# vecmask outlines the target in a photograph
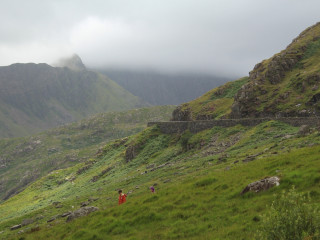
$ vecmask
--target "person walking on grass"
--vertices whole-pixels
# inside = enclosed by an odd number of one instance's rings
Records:
[[[121,192],[123,191],[120,189],[118,190],[119,196],[119,205],[120,205],[126,202],[126,199],[127,195]]]
[[[155,193],[155,189],[154,186],[151,186],[150,189],[152,193]]]

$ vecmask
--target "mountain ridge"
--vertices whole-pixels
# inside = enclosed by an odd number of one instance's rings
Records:
[[[1,120],[0,135],[1,138],[5,137],[22,136],[33,133],[68,122],[75,121],[95,113],[109,111],[122,110],[144,106],[146,105],[139,98],[134,96],[114,82],[101,74],[86,70],[78,71],[74,71],[67,67],[61,68],[56,68],[46,64],[39,64],[30,63],[26,64],[13,64],[9,66],[0,67],[0,122]]]
[[[98,69],[97,71],[102,73],[109,77],[113,80],[136,96],[153,105],[177,105],[194,99],[200,96],[209,90],[231,80],[231,78],[225,77],[213,76],[204,74],[188,73],[173,74],[150,71],[129,70],[119,69],[118,70],[112,69]]]

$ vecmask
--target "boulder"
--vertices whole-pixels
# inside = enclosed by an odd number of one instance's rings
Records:
[[[64,213],[60,216],[62,217],[65,217],[70,215],[70,214],[73,212],[69,211]]]
[[[56,220],[57,216],[55,216],[51,217],[48,221],[47,219],[47,223],[52,222],[55,220]]]
[[[90,202],[99,200],[99,198],[89,197],[88,200]]]
[[[146,165],[146,169],[154,168],[155,166],[155,164],[151,164],[147,166]]]
[[[20,224],[16,225],[15,225],[10,228],[11,230],[15,230],[20,228],[23,226]]]
[[[81,207],[84,207],[89,205],[89,201],[86,201],[81,203]]]
[[[33,223],[33,219],[24,219],[21,223],[22,226],[26,226],[32,224]]]
[[[306,125],[302,125],[299,129],[298,135],[299,134],[300,136],[304,136],[307,135],[310,131],[310,126]]]
[[[75,211],[68,216],[66,222],[69,222],[73,220],[74,219],[84,216],[86,216],[92,212],[94,212],[100,209],[96,208],[98,207],[90,206],[85,206],[87,207],[83,207]]]
[[[271,177],[268,177],[258,181],[251,183],[244,188],[241,193],[241,195],[242,195],[249,191],[259,192],[263,190],[264,191],[269,189],[274,186],[278,186],[280,184],[280,180],[279,177],[275,176]]]

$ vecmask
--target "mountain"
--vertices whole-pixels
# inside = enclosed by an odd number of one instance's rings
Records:
[[[8,66],[0,67],[0,138],[9,137],[24,136],[34,133],[69,122],[74,121],[101,112],[131,109],[144,105],[141,100],[130,93],[108,78],[101,74],[83,69],[79,69],[75,71],[67,67],[62,68],[58,67],[52,67],[46,64],[37,64],[30,63],[26,64],[15,64]],[[81,66],[83,65],[80,59],[72,59],[77,60],[74,65]]]
[[[57,63],[53,64],[56,67],[66,67],[72,70],[77,71],[82,71],[87,70],[85,66],[82,61],[82,59],[76,54],[74,54],[70,57],[60,59]]]
[[[287,48],[269,59],[263,61],[255,66],[250,73],[248,83],[243,86],[240,91],[236,94],[232,109],[231,117],[235,118],[256,117],[275,116],[284,117],[288,116],[292,117],[297,116],[303,117],[312,116],[319,116],[320,112],[320,91],[319,87],[320,79],[320,22],[304,31],[296,38],[292,42]]]
[[[144,71],[104,69],[98,69],[97,71],[106,75],[130,92],[136,96],[153,105],[177,105],[194,99],[200,96],[209,90],[231,80],[231,78],[214,76],[202,74],[170,74],[148,71]]]
[[[292,42],[287,48],[269,59],[263,61],[255,66],[249,76],[226,84],[210,91],[193,101],[183,104],[176,109],[174,113],[173,120],[197,120],[225,118],[294,117],[298,117],[319,116],[320,112],[320,75],[319,71],[320,67],[320,22],[304,31],[296,38]]]
[[[277,120],[276,116],[310,116],[317,115],[317,80],[311,82],[310,77],[319,72],[319,53],[320,25],[317,24],[305,31],[282,52],[256,66],[249,76],[226,84],[210,91],[197,99],[181,105],[173,111],[173,120],[183,121],[167,123],[168,128],[172,125],[191,126],[189,130],[166,134],[162,132],[160,127],[154,125],[134,135],[109,142],[99,149],[88,160],[64,169],[54,171],[31,184],[23,191],[0,204],[0,238],[5,239],[138,239],[294,239],[320,239],[320,210],[319,171],[320,131],[315,124],[296,127]],[[226,127],[217,126],[197,132],[191,131],[192,123],[182,122],[188,120],[256,117],[271,116],[274,120],[266,120],[250,126],[239,125]],[[118,206],[118,188],[128,195],[126,204]],[[269,177],[280,180],[278,184],[268,182]],[[290,92],[286,98],[277,95],[283,91]],[[155,187],[155,193],[150,192],[150,185]],[[286,210],[281,212],[276,206]],[[77,145],[72,143],[70,148]]]
[[[0,140],[0,202],[9,198],[15,194],[21,191],[30,183],[54,170],[60,169],[75,165],[89,160],[91,156],[97,152],[99,147],[114,139],[121,138],[137,133],[145,128],[148,121],[159,121],[168,120],[174,107],[172,106],[158,106],[160,107],[145,108],[125,111],[123,112],[111,112],[98,114],[86,119],[53,129],[29,137],[5,139]]]

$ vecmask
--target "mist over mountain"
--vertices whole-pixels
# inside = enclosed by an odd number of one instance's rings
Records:
[[[9,66],[0,67],[0,138],[6,137],[23,136],[83,118],[99,112],[114,111],[130,109],[144,105],[141,100],[133,95],[105,76],[101,74],[86,70],[80,59],[77,57],[67,63],[74,69],[77,68],[77,72],[67,67],[52,67],[47,64],[36,64],[32,63],[24,64],[13,64]]]
[[[108,68],[96,70],[106,75],[136,96],[153,105],[175,105],[192,100],[200,96],[209,90],[225,83],[234,79],[226,77],[222,77],[204,74],[188,73],[173,74],[150,71],[118,69],[106,69]]]

